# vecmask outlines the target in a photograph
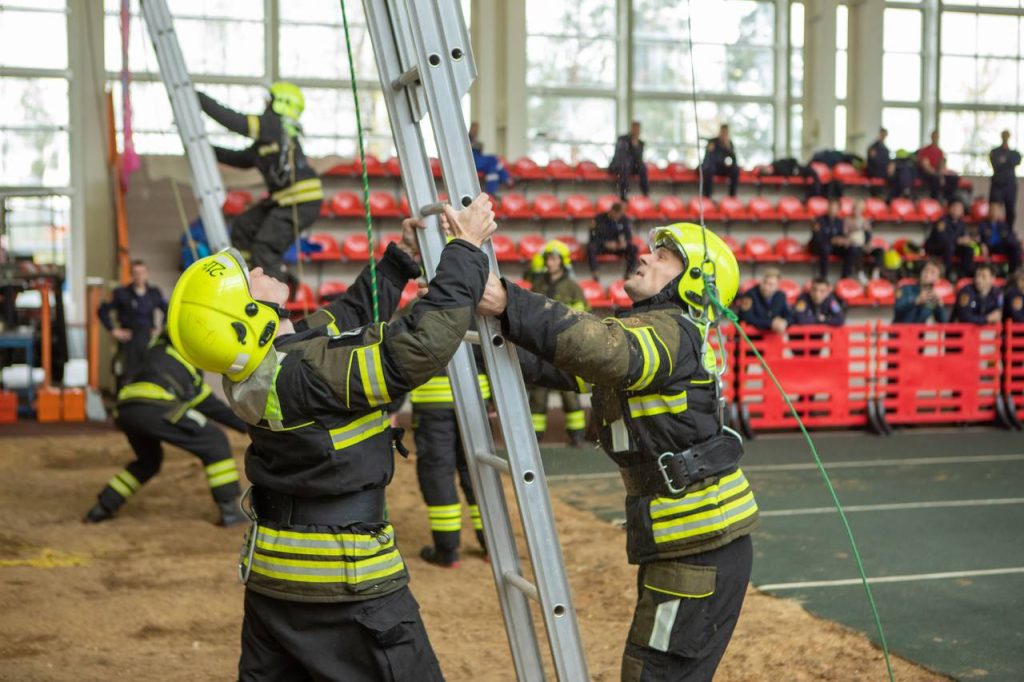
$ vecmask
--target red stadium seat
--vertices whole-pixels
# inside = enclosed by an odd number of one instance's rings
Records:
[[[502,213],[505,217],[513,219],[529,219],[534,217],[534,213],[523,195],[516,193],[508,193],[503,196],[500,203]]]
[[[773,261],[775,258],[768,240],[762,237],[756,236],[752,236],[747,239],[744,245],[744,252],[748,259],[755,261]]]
[[[401,242],[401,234],[397,233],[389,233],[376,239],[375,250],[377,259],[381,258],[386,250],[388,245],[393,242]]]
[[[410,207],[407,196],[403,194],[400,199],[399,204],[399,209],[403,216],[407,217],[412,215]]]
[[[779,220],[780,216],[777,210],[766,197],[752,197],[749,201],[747,209],[752,219],[760,221],[772,221]]]
[[[598,281],[593,279],[584,279],[577,281],[583,291],[586,302],[592,308],[600,309],[612,307],[612,301]]]
[[[504,234],[494,234],[491,240],[496,259],[500,262],[519,262],[520,258],[515,244],[511,238]]]
[[[514,162],[508,170],[511,176],[517,180],[538,180],[547,179],[547,172],[531,159],[527,157],[521,157]]]
[[[784,196],[779,198],[777,206],[777,210],[782,220],[787,221],[799,221],[806,220],[810,217],[801,201],[795,197],[789,196]]]
[[[342,256],[341,250],[336,240],[332,235],[324,233],[313,233],[308,237],[308,241],[312,244],[321,246],[320,250],[309,255],[309,259],[313,261],[337,261],[341,260]]]
[[[330,207],[332,214],[338,217],[363,217],[365,213],[364,205],[360,197],[354,192],[342,190],[336,193],[330,200]]]
[[[634,195],[629,198],[627,205],[627,214],[636,220],[659,220],[661,215],[653,203],[648,197],[641,195]]]
[[[871,220],[880,221],[885,221],[894,220],[889,207],[884,200],[876,197],[867,197],[865,200],[865,216]]]
[[[337,281],[324,281],[319,287],[317,294],[321,301],[331,300],[345,293],[349,286],[343,282]]]
[[[570,219],[590,219],[596,217],[596,211],[590,199],[582,195],[576,194],[565,197],[564,209]]]
[[[812,218],[817,218],[827,213],[829,201],[823,197],[816,196],[808,198],[807,203],[807,211]]]
[[[534,199],[533,206],[533,212],[539,219],[544,220],[552,219],[563,220],[568,217],[567,213],[562,207],[557,197],[551,194],[540,194]]]
[[[624,289],[624,280],[615,280],[608,288],[608,294],[615,306],[621,308],[628,308],[632,307],[632,301],[626,293]]]
[[[779,283],[779,289],[783,292],[786,297],[787,302],[791,305],[794,303],[801,293],[801,286],[792,280],[785,278],[780,278]]]
[[[311,287],[307,284],[303,282],[296,288],[294,299],[289,300],[285,305],[286,309],[290,311],[307,311],[311,312],[318,307],[317,300]]]
[[[911,199],[901,198],[894,198],[890,203],[890,211],[896,220],[902,222],[907,222],[919,220],[920,218]]]
[[[439,159],[432,157],[428,160],[430,165],[432,174],[435,178],[442,178],[442,171]]]
[[[366,167],[368,177],[384,177],[388,175],[388,171],[378,158],[371,154],[366,154]],[[362,165],[358,156],[352,163],[352,168],[355,175],[362,175]]]
[[[319,216],[323,218],[331,217],[331,213],[329,201],[321,201],[319,212]]]
[[[638,236],[634,235],[632,239],[632,243],[636,246],[638,255],[642,255],[650,253],[650,247],[648,242],[644,239]]]
[[[551,159],[547,165],[546,170],[548,177],[554,181],[568,181],[577,179],[576,169],[564,161],[559,159]]]
[[[576,167],[577,176],[580,180],[587,181],[594,181],[607,182],[611,180],[611,175],[591,161],[580,161]]]
[[[840,211],[839,215],[844,218],[852,215],[854,202],[852,198],[846,196],[840,197]]]
[[[786,262],[810,262],[812,258],[811,254],[807,250],[805,245],[790,237],[782,237],[776,241],[774,251],[779,260]]]
[[[649,182],[663,182],[671,180],[671,176],[666,170],[659,167],[653,162],[648,161],[646,164]]]
[[[523,259],[528,261],[538,252],[542,249],[547,240],[541,235],[535,234],[522,237],[519,243],[519,252]]]
[[[989,204],[987,200],[983,199],[976,199],[973,203],[970,210],[970,216],[976,221],[981,221],[987,219],[989,214]]]
[[[236,216],[244,212],[245,210],[252,201],[252,194],[244,190],[232,190],[227,193],[223,206],[223,213],[228,216]]]
[[[880,305],[892,305],[895,300],[895,287],[888,280],[882,279],[874,279],[869,282],[866,288],[866,296],[873,302]]]
[[[595,207],[597,213],[607,213],[615,203],[623,203],[617,195],[607,194],[598,198]]]
[[[686,183],[697,182],[699,176],[696,170],[688,167],[684,164],[680,162],[674,162],[667,165],[665,171],[671,181],[678,183]]]
[[[821,183],[823,184],[827,184],[832,181],[833,174],[832,169],[827,166],[826,164],[818,162],[813,162],[809,165],[817,174]]]
[[[371,216],[378,218],[395,218],[402,217],[402,212],[394,196],[387,192],[375,191],[370,193],[369,200],[369,204]]]
[[[695,219],[699,219],[700,215],[701,207],[703,207],[703,216],[705,220],[721,220],[723,216],[712,199],[698,196],[692,198],[689,203],[689,211],[691,216]]]
[[[969,277],[965,277],[958,280],[955,285],[954,288],[957,293],[966,286],[973,283],[973,279]]]
[[[391,157],[383,164],[388,175],[396,178],[401,176],[400,160],[396,157]]]
[[[835,286],[835,295],[841,300],[845,302],[849,305],[859,305],[864,301],[865,297],[864,287],[856,280],[849,278],[843,278],[838,281]]]
[[[407,306],[415,300],[419,290],[419,284],[414,280],[408,282],[403,289],[399,303],[399,307],[403,308]]]
[[[569,247],[572,261],[579,261],[583,260],[584,254],[584,249],[574,235],[562,235],[555,238]]]
[[[866,177],[851,164],[843,162],[839,162],[831,169],[833,178],[843,184],[850,185],[861,185],[866,184]]]
[[[530,291],[532,288],[532,283],[524,279],[515,279],[515,284],[519,287],[525,290]]]
[[[738,259],[744,255],[740,244],[733,235],[724,234],[719,236],[726,244]]]
[[[362,262],[369,260],[369,248],[367,236],[364,234],[351,234],[344,238],[341,246],[342,252],[347,260]]]
[[[945,305],[949,305],[953,303],[955,296],[954,287],[949,281],[943,278],[937,282],[934,289],[937,294]]]
[[[942,205],[936,199],[926,198],[921,198],[917,204],[917,212],[925,222],[934,222],[941,218],[944,212]]]
[[[731,196],[724,196],[719,203],[719,209],[724,218],[728,220],[748,220],[750,215],[743,203],[738,198]]]
[[[669,221],[679,221],[686,220],[690,215],[688,209],[682,200],[674,196],[665,196],[660,201],[658,205],[659,212]]]

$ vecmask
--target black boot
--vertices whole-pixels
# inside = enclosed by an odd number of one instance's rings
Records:
[[[227,501],[218,501],[221,517],[218,525],[225,527],[229,527],[234,526],[248,522],[250,519],[240,508],[237,497]]]
[[[423,560],[435,565],[447,568],[455,568],[459,566],[459,553],[457,549],[448,549],[450,550],[436,548],[432,546],[426,546],[421,549],[420,555]]]
[[[584,442],[584,431],[580,430],[568,430],[570,448],[581,448]]]
[[[83,519],[83,523],[98,523],[112,519],[116,513],[110,510],[105,507],[98,501],[87,513]]]
[[[485,557],[488,553],[486,542],[483,530],[475,530],[476,537]]]

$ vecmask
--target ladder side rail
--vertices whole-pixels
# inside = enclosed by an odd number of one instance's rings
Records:
[[[505,436],[518,501],[557,674],[560,680],[588,680],[584,654],[563,562],[537,442],[534,438],[516,438],[515,434],[532,433],[532,422],[522,376],[514,346],[505,341],[495,319],[477,316],[478,327],[483,338],[500,340],[481,343],[494,394],[501,397],[495,401]],[[428,3],[415,0],[404,0],[413,25],[419,28],[413,35],[423,88],[439,154],[445,185],[453,202],[465,203],[479,192],[479,182],[471,152],[460,101],[453,48],[469,53],[470,45],[445,45],[440,6],[447,0],[438,0]],[[464,24],[460,7],[449,4],[448,16],[456,16]],[[493,272],[499,268],[489,243],[486,248]]]
[[[451,361],[448,371],[452,384],[458,421],[468,455],[467,462],[481,514],[493,572],[517,676],[521,680],[543,680],[544,674],[541,653],[526,596],[503,580],[504,572],[521,573],[521,566],[499,473],[490,467],[478,465],[471,453],[495,451],[485,406],[479,392],[476,364],[469,343],[463,343]],[[422,207],[437,201],[436,189],[417,116],[418,107],[416,90],[407,88],[396,91],[390,85],[403,71],[391,22],[397,18],[389,15],[387,6],[378,0],[364,0],[364,6],[401,168],[401,175],[410,206],[416,214]],[[445,244],[437,216],[426,216],[427,228],[418,236],[425,269],[429,276],[434,272]]]

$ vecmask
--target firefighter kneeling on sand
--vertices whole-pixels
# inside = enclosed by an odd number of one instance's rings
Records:
[[[491,276],[478,313],[497,316],[508,339],[517,344],[526,381],[568,391],[584,382],[593,383],[592,420],[599,426],[601,446],[620,468],[626,491],[628,562],[639,565],[637,603],[623,658],[622,678],[625,682],[710,681],[734,630],[750,576],[752,557],[750,537],[758,512],[752,491],[738,464],[743,451],[740,441],[724,429],[714,353],[707,342],[711,314],[702,273],[713,268],[719,298],[726,307],[736,295],[739,273],[735,258],[726,244],[709,230],[704,237],[700,226],[684,223],[655,229],[651,234],[652,253],[640,257],[640,265],[624,285],[634,307],[624,317],[603,319],[579,312]]]
[[[385,513],[385,488],[393,476],[395,438],[385,408],[395,395],[408,392],[439,372],[449,361],[463,339],[485,284],[489,262],[479,247],[495,231],[493,208],[484,194],[462,212],[446,208],[448,228],[456,238],[445,247],[429,290],[410,313],[390,322],[373,323],[372,288],[368,267],[342,298],[294,325],[286,317],[287,286],[255,268],[249,273],[239,253],[229,250],[197,261],[181,276],[169,303],[168,327],[176,346],[195,366],[223,374],[225,392],[233,409],[247,424],[252,443],[246,454],[246,474],[251,483],[251,525],[239,568],[246,585],[239,680],[313,679],[353,682],[387,679],[414,682],[443,679],[408,583],[408,573]],[[391,244],[377,267],[380,319],[391,319],[406,283],[420,274],[415,254],[414,221],[404,221],[401,245]]]

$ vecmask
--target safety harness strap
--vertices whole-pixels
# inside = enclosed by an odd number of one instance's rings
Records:
[[[708,478],[736,469],[744,453],[740,440],[724,433],[678,453],[669,452],[663,453],[655,459],[649,459],[619,469],[627,494],[636,496],[655,495],[669,495],[682,493],[688,486]]]

